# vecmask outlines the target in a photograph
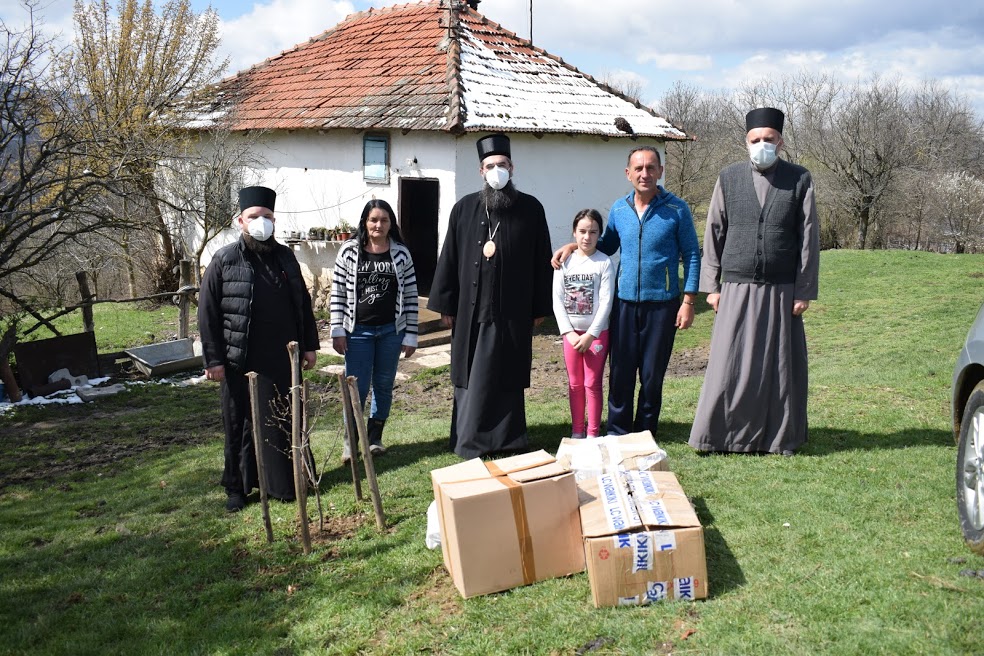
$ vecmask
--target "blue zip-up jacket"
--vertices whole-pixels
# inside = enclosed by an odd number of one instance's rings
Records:
[[[700,249],[690,210],[686,202],[659,186],[659,193],[650,203],[640,219],[634,207],[634,191],[615,202],[609,213],[608,222],[596,248],[611,256],[621,248],[617,285],[617,295],[619,299],[632,302],[660,302],[680,297],[679,264],[682,255],[685,281],[682,292],[697,293],[699,280]]]

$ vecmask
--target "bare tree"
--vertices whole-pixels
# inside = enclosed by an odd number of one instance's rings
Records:
[[[176,264],[184,256],[166,220],[156,193],[155,175],[158,162],[171,156],[182,138],[174,109],[186,94],[215,80],[225,67],[225,62],[215,64],[214,55],[219,43],[217,13],[210,9],[198,15],[192,11],[189,0],[167,0],[158,12],[151,0],[119,0],[115,5],[108,0],[96,0],[90,3],[76,0],[74,17],[76,26],[77,47],[63,63],[62,69],[76,71],[80,77],[73,96],[88,99],[94,110],[86,116],[90,134],[100,136],[102,155],[94,161],[93,167],[115,167],[129,178],[127,210],[156,233],[159,241],[157,291],[173,291],[178,283]]]
[[[171,157],[160,162],[158,167],[157,186],[168,224],[182,251],[193,257],[197,275],[201,268],[201,260],[208,242],[232,225],[232,220],[239,208],[234,193],[247,183],[251,176],[250,170],[263,166],[263,159],[256,153],[255,144],[261,133],[238,134],[230,132],[221,123],[207,131],[189,132],[174,149]]]
[[[898,80],[888,81],[875,78],[866,82],[858,82],[849,89],[841,89],[833,80],[819,81],[813,92],[814,103],[797,107],[797,115],[801,122],[798,144],[803,154],[829,173],[825,202],[833,202],[849,215],[855,230],[854,246],[862,249],[869,246],[869,234],[884,209],[883,205],[903,171],[915,164],[914,151],[920,147],[921,135],[915,132],[909,116],[905,91]]]
[[[984,246],[984,181],[964,171],[945,173],[935,177],[928,187],[928,191],[933,207],[938,212],[940,236],[947,240],[952,252],[960,253],[981,251]]]
[[[641,103],[641,97],[643,89],[643,85],[640,78],[621,75],[611,71],[605,70],[595,79],[600,83],[608,87],[632,101],[637,103]]]
[[[723,92],[709,92],[678,81],[658,101],[656,109],[675,125],[694,138],[690,141],[671,141],[666,144],[667,160],[666,164],[668,184],[672,186],[674,193],[684,199],[696,216],[698,206],[710,199],[718,173],[727,164],[743,155],[741,134],[735,128],[734,108]]]
[[[29,16],[29,26],[15,31],[0,23],[3,50],[0,54],[0,312],[5,316],[0,360],[4,359],[14,340],[17,317],[30,316],[59,334],[42,314],[61,300],[60,293],[53,299],[43,292],[59,275],[44,269],[62,258],[61,251],[94,233],[111,234],[125,225],[121,221],[105,218],[104,199],[121,193],[122,178],[113,171],[96,171],[90,168],[91,154],[99,151],[102,144],[83,128],[83,118],[92,110],[83,98],[74,98],[66,91],[73,82],[70,70],[55,74],[49,64],[58,53],[52,53],[52,42],[42,36],[41,23],[33,14],[34,2],[24,4]]]

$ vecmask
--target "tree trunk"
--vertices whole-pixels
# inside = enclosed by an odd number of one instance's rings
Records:
[[[124,257],[130,298],[133,298],[137,296],[137,283],[134,264],[129,246],[129,242],[128,240],[124,242]]]
[[[153,182],[152,173],[142,173],[138,185],[141,195],[145,203],[146,211],[150,214],[149,224],[159,237],[158,269],[153,283],[154,291],[158,293],[164,293],[176,290],[180,281],[178,271],[180,257],[177,255],[172,236],[157,201]]]
[[[857,249],[864,250],[866,246],[870,219],[870,207],[864,206],[866,207],[861,208],[858,218]]]

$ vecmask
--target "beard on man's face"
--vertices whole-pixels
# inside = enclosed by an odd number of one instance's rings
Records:
[[[265,241],[261,241],[254,238],[247,232],[243,232],[243,236],[246,247],[251,251],[258,254],[264,254],[272,252],[275,247],[275,241],[272,236]]]
[[[487,208],[491,211],[507,209],[513,205],[519,193],[512,180],[509,180],[505,187],[499,190],[494,189],[486,183],[481,191],[482,198],[485,203]]]

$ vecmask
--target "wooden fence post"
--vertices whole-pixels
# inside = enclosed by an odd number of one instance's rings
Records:
[[[91,301],[93,297],[88,286],[87,275],[85,271],[81,270],[76,272],[76,278],[79,286],[82,303],[83,331],[88,332],[94,332],[94,326],[93,311]]]
[[[187,338],[189,334],[189,329],[190,301],[191,293],[185,290],[192,285],[191,274],[191,264],[190,260],[184,259],[180,261],[179,303],[179,327],[178,338],[183,339]]]

